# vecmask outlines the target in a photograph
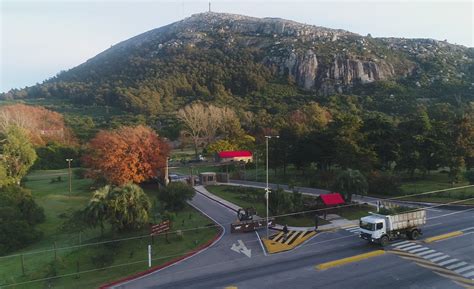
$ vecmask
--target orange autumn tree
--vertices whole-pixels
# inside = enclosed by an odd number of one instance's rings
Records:
[[[90,169],[90,175],[97,179],[103,177],[111,184],[121,186],[130,182],[138,184],[142,182],[158,175],[158,171],[162,171],[166,164],[166,159],[169,152],[169,148],[167,144],[159,139],[158,135],[151,129],[145,126],[139,126],[135,127],[123,127],[113,131],[100,131],[90,142],[88,146],[88,153],[84,158],[84,162]]]
[[[40,106],[33,106],[22,104],[16,104],[12,105],[0,106],[0,132],[7,130],[12,125],[25,129],[31,142],[37,146],[42,146],[49,142],[56,142],[65,145],[75,145],[76,141],[70,129],[66,127],[63,116],[59,113],[52,111]]]

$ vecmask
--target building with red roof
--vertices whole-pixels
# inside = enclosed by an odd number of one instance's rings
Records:
[[[223,151],[217,154],[220,162],[240,162],[238,161],[250,162],[254,159],[253,158],[252,152],[248,151]]]

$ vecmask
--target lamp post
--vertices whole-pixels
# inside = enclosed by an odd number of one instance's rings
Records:
[[[74,160],[73,159],[69,159],[69,158],[65,160],[68,162],[69,181],[69,193],[71,196],[72,192],[72,181],[71,166],[71,162]]]
[[[267,241],[269,238],[268,220],[269,218],[269,195],[270,191],[268,177],[268,147],[269,139],[274,138],[279,138],[279,136],[265,136],[266,140],[266,186],[265,190],[266,204],[266,233]]]

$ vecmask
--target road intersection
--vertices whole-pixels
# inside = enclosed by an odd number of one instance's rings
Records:
[[[467,288],[474,286],[472,279],[474,275],[474,208],[464,208],[456,210],[441,208],[428,211],[428,219],[424,229],[423,239],[456,231],[461,233],[450,238],[430,243],[421,241],[399,242],[385,248],[387,253],[323,270],[318,269],[318,265],[376,251],[382,248],[369,244],[358,237],[355,227],[319,233],[293,250],[276,254],[267,254],[261,244],[259,233],[230,234],[229,225],[236,217],[235,211],[212,200],[198,193],[190,203],[223,227],[222,235],[218,242],[196,255],[171,266],[145,276],[115,286],[114,288],[283,288],[448,288]],[[424,257],[418,255],[424,252],[428,252]]]

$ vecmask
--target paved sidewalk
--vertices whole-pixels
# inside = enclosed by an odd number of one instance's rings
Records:
[[[227,207],[228,208],[233,210],[237,212],[240,208],[240,207],[232,203],[213,194],[208,191],[205,187],[200,185],[201,186],[194,186],[194,189],[205,196]]]

